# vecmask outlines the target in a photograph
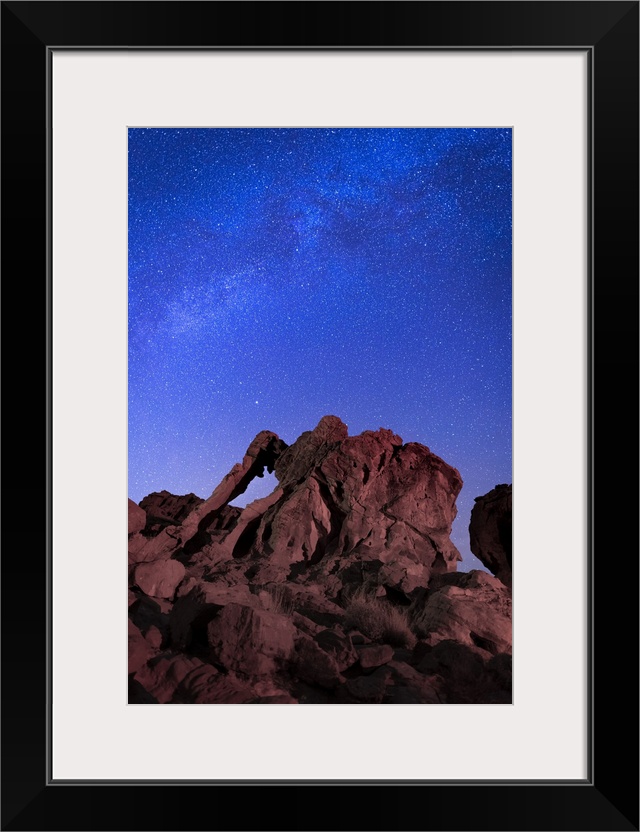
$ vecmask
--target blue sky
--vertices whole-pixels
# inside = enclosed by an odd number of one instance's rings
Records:
[[[467,527],[474,498],[511,479],[511,130],[502,129],[135,129],[129,130],[129,494],[136,502],[151,491],[194,492],[206,498],[262,428],[273,430],[289,443],[328,413],[341,417],[353,435],[366,429],[391,428],[406,441],[420,441],[460,471],[464,484],[452,537],[464,557],[463,570],[479,566],[469,551]],[[267,477],[244,496],[249,500],[272,489]]]

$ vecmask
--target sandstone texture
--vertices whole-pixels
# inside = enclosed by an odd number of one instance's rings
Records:
[[[512,581],[512,485],[501,484],[485,495],[477,498],[472,512],[469,529],[471,550],[487,568],[507,586],[511,587]]]
[[[155,491],[137,505],[129,499],[129,701],[133,703],[374,704],[505,703],[511,699],[511,486],[499,486],[475,501],[470,528],[472,550],[491,572],[457,572],[460,555],[449,537],[463,480],[457,470],[419,443],[406,442],[385,427],[349,437],[347,427],[337,416],[326,416],[289,446],[271,431],[261,431],[208,499]],[[272,493],[241,508],[228,505],[266,471],[274,472],[279,483]]]

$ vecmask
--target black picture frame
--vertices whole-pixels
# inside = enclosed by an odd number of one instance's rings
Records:
[[[12,319],[3,367],[8,392],[5,427],[10,452],[19,446],[6,486],[2,594],[3,613],[2,830],[201,830],[205,829],[262,830],[638,830],[638,562],[637,517],[638,349],[638,2],[84,2],[2,2],[3,212],[3,265],[5,302]],[[223,785],[170,783],[59,783],[48,780],[49,639],[47,591],[49,573],[51,485],[50,412],[51,371],[49,194],[50,60],[52,48],[275,48],[586,49],[590,56],[591,110],[589,207],[591,224],[589,393],[591,456],[589,463],[590,714],[589,773],[585,782],[556,782],[473,781],[422,783],[339,782]],[[542,511],[562,510],[562,490],[581,486],[557,459],[550,462],[550,494],[541,495]],[[24,429],[26,411],[45,421],[37,435]],[[570,649],[560,634],[549,650]]]

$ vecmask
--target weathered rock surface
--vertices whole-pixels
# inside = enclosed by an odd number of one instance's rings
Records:
[[[203,662],[194,657],[182,655],[173,655],[168,653],[156,656],[141,667],[136,673],[134,678],[141,685],[144,690],[162,704],[170,702],[177,688],[189,673],[195,669],[203,666]]]
[[[231,603],[224,607],[221,613],[208,624],[208,638],[212,651],[212,660],[231,670],[253,676],[265,676],[275,671],[278,664],[282,664],[293,656],[296,628],[287,616],[255,609],[235,603]]]
[[[314,638],[319,647],[331,656],[338,670],[343,671],[355,664],[358,659],[358,654],[349,639],[335,630],[324,629],[317,633]]]
[[[146,512],[139,506],[130,499],[128,499],[128,533],[130,536],[142,531],[145,527],[146,523]]]
[[[476,498],[472,511],[469,529],[471,550],[486,567],[508,587],[512,585],[512,485],[498,485],[486,495]]]
[[[347,680],[345,687],[348,695],[347,702],[349,698],[357,703],[376,704],[382,703],[388,691],[388,684],[390,683],[391,671],[387,669],[382,672],[377,671],[370,675],[352,678]]]
[[[480,648],[491,655],[510,651],[512,639],[512,607],[510,590],[497,578],[479,570],[446,576],[441,585],[429,593],[420,616],[419,625],[426,643],[434,646],[441,641],[448,640]]]
[[[483,572],[457,573],[459,554],[449,537],[462,481],[459,472],[419,443],[406,443],[390,430],[367,431],[351,438],[342,420],[328,415],[289,447],[271,431],[262,431],[208,499],[157,491],[129,507],[130,702],[294,704],[298,703],[407,704],[510,701],[511,639],[510,547],[506,549],[507,495],[502,486],[477,501],[471,521],[475,552],[501,580]],[[274,471],[279,484],[272,493],[240,509],[229,504],[266,470]],[[354,598],[366,606],[360,623],[354,619]],[[380,615],[379,627],[364,625]]]
[[[163,642],[168,640],[169,628],[169,616],[173,604],[165,599],[155,597],[151,598],[136,588],[132,593],[133,599],[129,605],[129,618],[146,638],[151,628],[155,628],[161,633]]]
[[[171,702],[176,703],[201,704],[237,704],[249,702],[255,697],[255,691],[250,685],[242,681],[234,674],[223,674],[210,665],[202,665],[194,668],[180,681],[173,694]]]
[[[184,547],[200,531],[200,539],[194,543],[200,546],[207,542],[207,533],[221,508],[243,493],[254,478],[263,476],[265,468],[271,474],[277,459],[287,446],[278,436],[270,431],[265,430],[259,433],[250,444],[241,463],[236,464],[216,488],[210,497],[199,505],[186,517],[180,528],[180,539]]]
[[[180,540],[171,532],[177,528],[172,526],[164,529],[158,534],[150,538],[142,534],[138,534],[131,537],[129,541],[129,563],[139,563],[153,561],[170,558],[180,547]]]
[[[140,503],[140,508],[146,512],[146,525],[148,530],[157,527],[159,531],[163,526],[179,524],[199,505],[203,502],[203,499],[192,493],[185,495],[174,495],[164,489],[160,492],[154,492],[146,496]]]
[[[343,586],[361,585],[364,575],[375,579],[378,583],[407,593],[428,585],[430,575],[455,570],[460,556],[449,536],[456,510],[455,501],[463,482],[458,472],[419,443],[405,443],[389,430],[367,431],[358,436],[348,438],[346,426],[336,417],[324,417],[313,431],[305,433],[279,456],[274,467],[283,494],[266,510],[254,530],[249,548],[252,559],[256,560],[254,581],[265,582],[299,578],[326,585],[336,596]]]
[[[154,649],[145,639],[140,631],[130,619],[128,622],[128,673],[135,673],[143,666],[154,653]]]
[[[169,599],[173,599],[177,588],[185,575],[185,568],[180,562],[173,560],[162,560],[152,562],[140,563],[135,567],[133,581],[147,596]]]
[[[386,644],[371,644],[362,646],[357,649],[360,664],[363,669],[374,668],[384,665],[393,659],[394,653],[393,648]]]
[[[228,604],[237,604],[259,608],[259,599],[251,593],[247,584],[229,586],[222,583],[195,580],[193,585],[187,594],[177,599],[170,614],[169,623],[172,643],[175,649],[186,650],[195,638],[206,642],[206,629],[210,621]]]
[[[492,656],[480,648],[449,640],[440,642],[415,664],[416,669],[426,677],[438,680],[436,684],[441,701],[453,703],[507,703],[511,701],[511,680],[512,676],[511,655],[504,653]]]
[[[336,658],[330,653],[323,649],[317,641],[302,634],[296,642],[296,662],[295,669],[297,677],[306,682],[331,690],[336,688],[343,680]]]
[[[392,661],[386,666],[391,670],[392,674],[393,687],[388,691],[388,702],[398,704],[437,704],[442,701],[438,691],[438,681],[430,674],[425,674],[412,667],[408,663]]]

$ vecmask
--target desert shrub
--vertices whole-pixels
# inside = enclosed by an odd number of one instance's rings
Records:
[[[374,641],[380,641],[394,646],[411,647],[415,644],[415,637],[411,631],[409,624],[409,618],[406,608],[395,606],[386,599],[377,597],[367,587],[361,587],[346,599],[345,610],[345,626],[359,630]]]
[[[290,616],[294,610],[294,603],[290,596],[286,591],[284,586],[280,584],[272,584],[266,587],[271,599],[270,611],[276,613]]]

